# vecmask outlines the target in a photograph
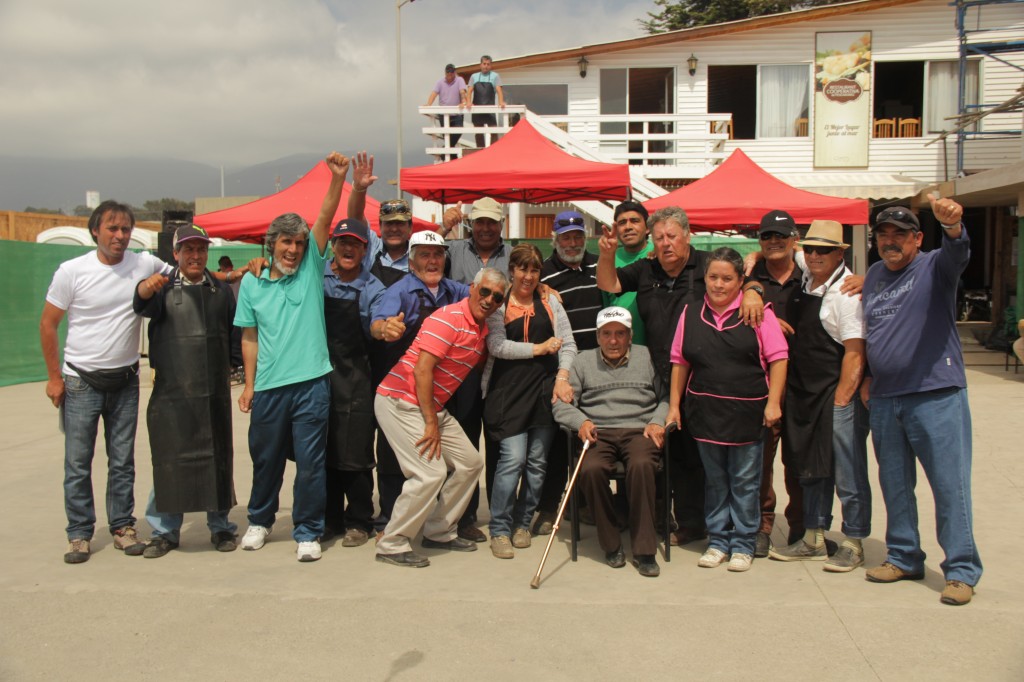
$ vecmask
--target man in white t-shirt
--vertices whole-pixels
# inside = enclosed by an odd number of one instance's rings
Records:
[[[148,253],[135,253],[127,250],[135,219],[129,206],[108,200],[95,209],[88,223],[97,250],[61,264],[53,278],[46,297],[40,325],[40,338],[48,375],[46,394],[56,408],[62,408],[61,421],[65,434],[65,475],[64,486],[69,548],[64,557],[66,564],[87,562],[96,521],[91,478],[92,463],[99,420],[103,418],[106,449],[109,462],[106,501],[109,528],[114,540],[114,547],[130,555],[142,555],[146,542],[137,536],[134,526],[134,443],[137,423],[139,390],[138,377],[140,318],[133,312],[132,303],[136,283],[156,273],[170,273],[171,267]],[[58,352],[58,328],[65,315],[69,319],[62,366]]]

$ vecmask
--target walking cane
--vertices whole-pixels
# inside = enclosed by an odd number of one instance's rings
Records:
[[[530,583],[530,587],[534,589],[538,589],[540,585],[542,571],[552,545],[558,531],[563,514],[578,475],[580,468],[590,444],[590,440],[584,440],[583,447],[571,478],[568,482],[556,515],[550,536],[535,575]]]

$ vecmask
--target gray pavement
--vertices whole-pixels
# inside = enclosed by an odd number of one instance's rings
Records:
[[[259,552],[213,552],[202,514],[187,515],[181,548],[158,560],[121,556],[104,528],[105,453],[99,444],[93,474],[100,524],[91,561],[75,567],[63,564],[62,439],[41,383],[0,388],[0,422],[6,435],[0,448],[0,680],[141,678],[185,680],[281,679],[442,680],[708,679],[865,680],[1024,680],[1024,592],[1016,573],[1024,564],[1024,459],[1020,439],[1024,373],[1003,372],[1001,356],[989,356],[968,370],[974,425],[974,504],[976,536],[986,571],[973,603],[965,607],[942,606],[937,599],[943,585],[930,491],[922,474],[918,490],[923,544],[930,557],[924,582],[870,585],[860,569],[848,575],[823,573],[819,563],[793,564],[759,559],[745,575],[697,568],[698,545],[675,550],[658,579],[641,578],[631,566],[616,571],[604,566],[593,529],[585,526],[580,561],[568,562],[567,527],[554,546],[539,591],[528,587],[544,547],[539,541],[510,561],[495,560],[483,545],[474,555],[427,551],[433,565],[416,571],[375,563],[372,542],[354,550],[329,542],[319,563],[297,564],[290,535],[291,467],[287,473],[278,522],[267,546]],[[236,506],[231,515],[243,532],[251,469],[246,442],[247,416],[235,412]],[[140,517],[152,480],[144,418],[137,437],[137,513]],[[885,511],[876,489],[872,536],[865,544],[868,566],[883,560]],[[785,522],[781,516],[773,540],[784,542]],[[149,402],[149,386],[143,385],[141,404]]]

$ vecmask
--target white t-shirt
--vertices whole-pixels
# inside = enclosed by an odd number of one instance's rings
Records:
[[[103,264],[99,261],[96,250],[63,263],[54,275],[45,301],[67,312],[68,330],[64,353],[64,373],[77,376],[66,364],[70,362],[86,371],[117,368],[131,365],[139,360],[139,337],[142,319],[133,312],[132,303],[135,290],[139,282],[158,272],[168,274],[173,270],[170,266],[149,253],[126,252],[121,262],[113,266]]]
[[[823,285],[811,290],[812,276],[806,265],[805,254],[799,250],[795,254],[796,263],[803,271],[802,284],[803,290],[811,295],[823,298],[819,313],[819,317],[825,330],[837,343],[842,344],[845,340],[866,338],[864,319],[860,296],[849,296],[840,292],[840,288],[844,279],[853,274],[844,264]]]

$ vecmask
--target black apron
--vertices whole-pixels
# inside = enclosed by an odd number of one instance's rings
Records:
[[[399,269],[384,265],[382,262],[382,253],[378,253],[374,260],[374,262],[370,269],[370,273],[379,279],[384,285],[387,289],[405,276],[407,272]]]
[[[404,355],[411,345],[426,318],[439,308],[423,290],[415,290],[420,302],[417,322],[413,325],[407,325],[405,336],[394,342],[375,341],[371,347],[372,386],[374,391],[387,374]],[[384,435],[382,430],[378,430],[380,436],[377,440],[377,468],[379,474],[404,476],[394,452]]]
[[[492,82],[485,82],[478,80],[473,87],[473,96],[472,101],[473,105],[492,105],[496,104],[496,90]]]
[[[326,464],[329,468],[346,471],[362,471],[374,468],[373,442],[374,430],[374,415],[373,411],[374,389],[371,377],[368,344],[363,336],[358,294],[356,300],[345,300],[324,296],[324,303],[328,349],[332,370],[330,374],[331,398],[327,437]]]
[[[656,372],[667,380],[671,372],[670,352],[671,346],[682,310],[689,303],[701,304],[705,291],[703,276],[697,276],[697,267],[691,267],[686,271],[685,290],[680,279],[666,277],[642,289],[638,289],[636,299],[638,311],[645,324],[647,343]],[[692,249],[690,257],[694,257]]]
[[[206,274],[209,285],[182,285],[179,272],[174,271],[171,288],[160,294],[165,296],[163,318],[150,326],[150,364],[157,371],[147,413],[147,420],[152,455],[155,507],[162,513],[228,510],[235,504],[232,475],[233,452],[232,435],[232,403],[230,389],[230,288],[220,287]]]
[[[496,358],[492,368],[488,392],[483,411],[483,421],[489,437],[498,440],[524,433],[531,427],[554,426],[550,400],[558,367],[558,354],[546,354],[529,359],[511,360]],[[505,325],[507,339],[537,344],[546,341],[554,335],[553,326],[539,295],[535,290],[533,299],[534,314],[530,320],[528,337],[524,339],[525,315]]]
[[[790,453],[789,461],[796,466],[797,474],[802,478],[822,478],[833,474],[833,450],[832,445],[834,397],[840,378],[844,346],[836,342],[825,330],[820,319],[820,310],[823,298],[796,289],[789,302],[787,312],[796,333],[791,338],[782,436],[784,446]]]
[[[706,303],[688,305],[685,310],[683,354],[691,369],[684,402],[684,418],[693,437],[697,439],[729,444],[742,444],[761,440],[763,432],[763,414],[767,402],[768,384],[761,362],[760,345],[755,331],[741,322],[738,309],[732,311],[720,331],[715,327],[713,313]]]

